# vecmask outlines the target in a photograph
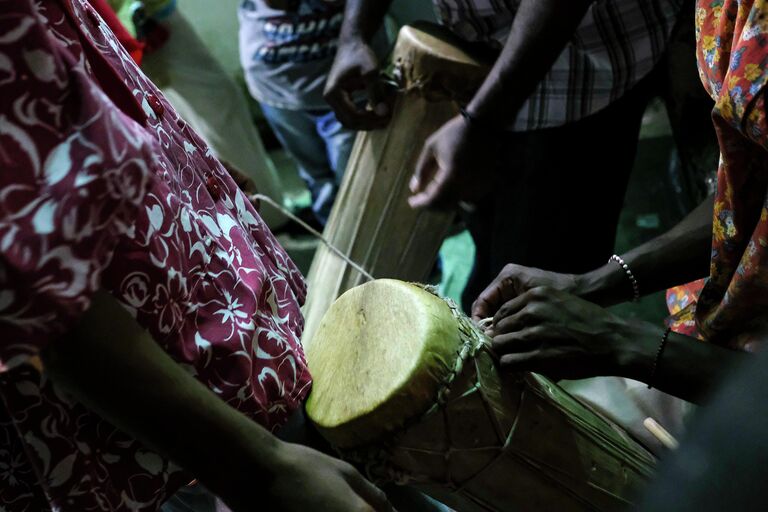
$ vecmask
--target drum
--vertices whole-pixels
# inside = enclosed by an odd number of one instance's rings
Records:
[[[655,457],[619,427],[563,391],[556,384],[539,375],[501,373],[486,336],[454,304],[417,285],[386,279],[369,282],[344,293],[324,316],[306,355],[315,382],[306,406],[308,417],[342,457],[360,466],[374,481],[393,481],[413,485],[460,512],[501,511],[609,511],[626,509],[654,471]]]
[[[408,184],[425,141],[435,131],[458,112],[457,102],[467,102],[490,69],[472,51],[462,48],[456,37],[438,26],[423,24],[401,28],[393,54],[390,75],[398,87],[391,121],[385,129],[359,133],[324,234],[325,238],[373,276],[424,281],[434,264],[438,250],[452,223],[454,213],[414,210],[408,205]],[[363,282],[366,278],[322,244],[316,252],[307,279],[309,294],[304,308],[305,326],[302,342],[307,346],[323,314],[341,293]]]

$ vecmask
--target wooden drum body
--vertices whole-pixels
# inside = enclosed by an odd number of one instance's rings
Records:
[[[425,141],[443,124],[458,113],[457,102],[468,101],[489,70],[480,61],[458,47],[456,41],[436,28],[421,25],[402,27],[393,54],[393,75],[399,87],[391,121],[385,129],[363,132],[358,135],[334,206],[324,233],[327,240],[374,276],[420,281],[425,279],[433,266],[438,250],[452,223],[453,213],[412,210],[406,201],[410,194],[408,184]],[[302,342],[308,345],[324,313],[341,293],[363,282],[361,275],[322,244],[317,251],[307,278],[309,292],[304,310],[305,328]]]
[[[656,461],[644,448],[620,428],[575,399],[547,379],[534,374],[507,374],[500,372],[484,334],[452,304],[418,286],[394,280],[378,280],[350,290],[336,301],[324,318],[306,355],[315,380],[307,406],[308,416],[342,456],[364,468],[373,479],[412,484],[460,512],[517,511],[623,510],[628,507],[651,475]]]

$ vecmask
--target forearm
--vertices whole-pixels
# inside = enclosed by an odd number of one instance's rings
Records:
[[[353,40],[360,40],[366,43],[370,43],[383,21],[392,0],[349,0],[345,6],[344,21],[341,27],[340,38],[342,42]]]
[[[514,19],[511,29],[503,50],[488,76],[468,106],[469,111],[489,125],[504,126],[516,117],[520,108],[552,66],[565,47],[583,18],[592,0],[522,0]]]
[[[64,388],[88,407],[96,411],[111,422],[192,473],[223,498],[234,494],[234,487],[240,485],[269,485],[274,476],[275,454],[279,441],[258,425],[227,405],[175,363],[128,314],[116,301],[104,293],[100,293],[76,329],[49,347],[43,354],[45,369],[55,383]],[[226,468],[226,478],[221,468]]]
[[[630,321],[622,334],[622,344],[627,348],[621,351],[621,359],[618,364],[623,376],[644,382],[664,392],[694,403],[700,403],[719,383],[727,372],[750,356],[746,353],[733,350],[675,333],[670,333],[661,356],[656,360],[657,353],[665,330],[663,326],[637,321]]]
[[[711,195],[682,221],[668,232],[628,252],[622,256],[638,282],[641,294],[645,295],[677,285],[700,279],[708,275],[711,252],[713,200]],[[624,271],[612,260],[593,272],[580,276],[579,295],[587,299],[602,305],[611,305],[629,300],[633,293],[631,284]]]

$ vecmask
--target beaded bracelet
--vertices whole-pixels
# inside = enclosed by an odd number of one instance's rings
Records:
[[[631,271],[629,267],[621,257],[615,254],[609,258],[609,262],[613,261],[617,263],[624,271],[631,283],[633,291],[633,301],[637,302],[640,298],[640,292],[638,283],[635,277]]]
[[[671,332],[671,327],[667,327],[663,335],[654,360],[647,386],[650,390],[653,386],[653,382],[654,382],[658,366],[664,350],[666,346],[668,338]]]

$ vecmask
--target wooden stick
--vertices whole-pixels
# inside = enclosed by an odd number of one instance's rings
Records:
[[[652,418],[648,417],[643,422],[644,427],[658,440],[667,448],[671,450],[675,450],[679,447],[679,443],[671,434]]]

